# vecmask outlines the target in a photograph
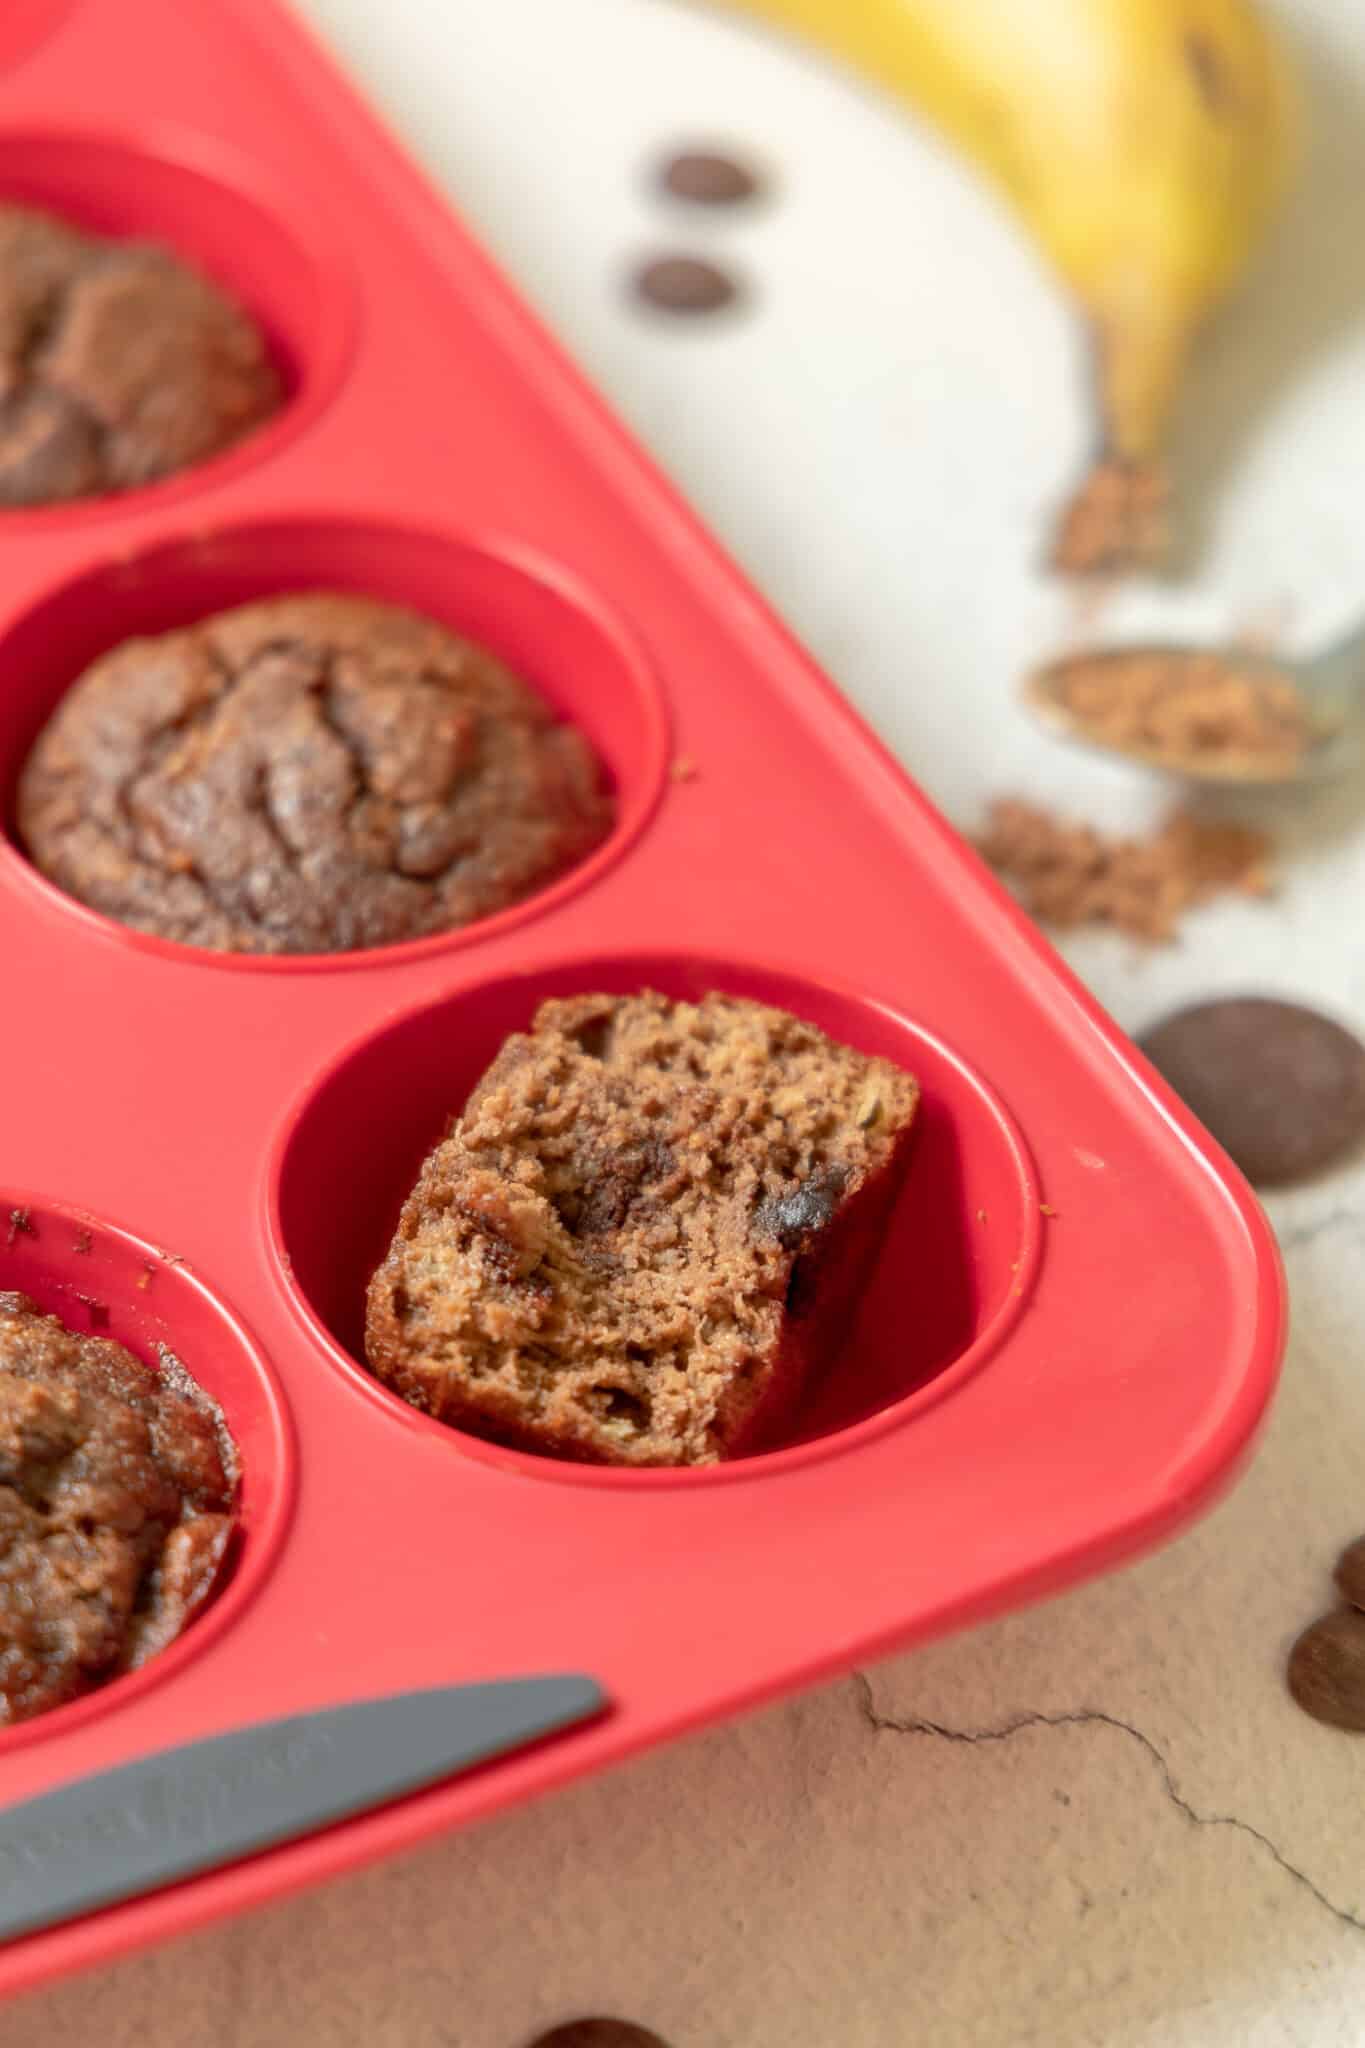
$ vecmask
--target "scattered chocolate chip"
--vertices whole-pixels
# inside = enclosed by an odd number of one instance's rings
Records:
[[[1296,1703],[1313,1718],[1325,1724],[1352,1732],[1365,1732],[1365,1615],[1344,1607],[1319,1619],[1301,1634],[1290,1653],[1287,1674],[1288,1687]]]
[[[1335,1572],[1335,1582],[1344,1599],[1354,1608],[1365,1612],[1365,1536],[1356,1540],[1341,1553]]]
[[[537,2037],[527,2048],[667,2048],[667,2044],[654,2032],[634,2023],[610,2018],[593,2017],[577,2020],[555,2028]]]
[[[664,162],[659,173],[659,183],[670,196],[701,205],[735,205],[754,199],[760,189],[760,181],[752,169],[730,157],[717,152],[689,150],[679,152]]]
[[[1335,1021],[1301,1005],[1261,998],[1229,998],[1187,1007],[1162,1022],[1139,1041],[1143,1051],[1254,1184],[1266,1186],[1295,1181],[1326,1167],[1365,1137],[1365,1046]]]
[[[28,1207],[15,1207],[10,1212],[6,1244],[6,1249],[12,1249],[17,1237],[21,1234],[36,1235]]]
[[[738,296],[739,286],[731,274],[705,259],[684,255],[668,255],[645,260],[634,272],[633,289],[640,299],[655,309],[686,315],[714,313],[732,303]]]

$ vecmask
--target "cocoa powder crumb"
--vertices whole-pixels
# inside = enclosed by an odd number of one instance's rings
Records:
[[[1298,691],[1287,678],[1211,652],[1189,654],[1137,648],[1132,651],[1078,656],[1052,671],[1059,700],[1086,736],[1103,745],[1211,768],[1220,760],[1254,763],[1258,774],[1293,776],[1315,736]]]
[[[29,1209],[25,1207],[14,1207],[10,1213],[6,1244],[6,1249],[12,1249],[19,1234],[36,1235]]]
[[[1267,865],[1271,844],[1264,833],[1237,824],[1202,821],[1178,811],[1146,837],[1112,837],[1087,824],[1060,819],[1040,807],[1008,797],[993,803],[977,847],[989,864],[1012,884],[1030,915],[1064,930],[1101,922],[1148,943],[1170,942],[1187,910],[1224,891],[1264,897],[1271,889]]]

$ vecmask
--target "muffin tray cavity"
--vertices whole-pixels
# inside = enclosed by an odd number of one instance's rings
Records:
[[[304,1840],[0,1947],[0,1990],[12,1990],[341,1870],[879,1653],[1042,1595],[1156,1542],[1209,1502],[1239,1465],[1270,1395],[1283,1338],[1283,1283],[1270,1231],[1243,1183],[764,608],[314,46],[271,0],[15,0],[0,22],[0,196],[49,207],[103,232],[162,239],[228,286],[262,323],[288,393],[280,415],[215,461],[120,498],[0,515],[0,942],[7,967],[1,1091],[0,1283],[156,1362],[169,1349],[220,1405],[241,1453],[241,1525],[226,1584],[184,1636],[142,1671],[0,1736],[2,1809],[175,1744],[382,1691],[582,1670],[603,1687],[610,1709],[592,1724]],[[372,1380],[361,1361],[364,1290],[419,1163],[498,1046],[548,996],[651,987],[682,998],[717,989],[779,1005],[918,1076],[924,1099],[908,1177],[841,1359],[817,1381],[785,1439],[757,1455],[694,1471],[594,1469],[500,1449],[429,1421]],[[615,828],[587,859],[534,896],[472,927],[364,953],[282,957],[213,955],[130,930],[65,897],[26,858],[14,828],[15,787],[32,740],[77,674],[105,649],[255,598],[312,587],[407,603],[492,650],[590,738],[616,793]]]

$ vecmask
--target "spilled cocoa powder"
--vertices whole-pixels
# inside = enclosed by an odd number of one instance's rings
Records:
[[[1203,821],[1179,810],[1146,837],[1111,836],[1088,824],[1063,819],[1040,807],[1012,797],[995,800],[976,844],[986,861],[1011,885],[1032,917],[1061,929],[1103,923],[1146,943],[1173,941],[1185,912],[1224,891],[1262,897],[1271,891],[1268,864],[1271,844],[1265,834],[1239,824]]]

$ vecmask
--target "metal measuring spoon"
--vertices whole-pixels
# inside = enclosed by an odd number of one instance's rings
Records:
[[[1346,772],[1360,760],[1365,742],[1365,627],[1359,627],[1315,657],[1293,660],[1231,647],[1212,651],[1174,645],[1148,644],[1070,655],[1049,663],[1029,678],[1023,698],[1034,715],[1060,736],[1192,780],[1224,784],[1281,784],[1324,779]],[[1136,715],[1127,731],[1122,720],[1093,715],[1109,683],[1116,695],[1139,662],[1150,675],[1153,693],[1206,686],[1217,671],[1255,696],[1263,692],[1271,715],[1253,745],[1214,721],[1203,731],[1180,732],[1178,717],[1169,737]],[[1087,715],[1075,701],[1078,678],[1082,679],[1092,711]]]

